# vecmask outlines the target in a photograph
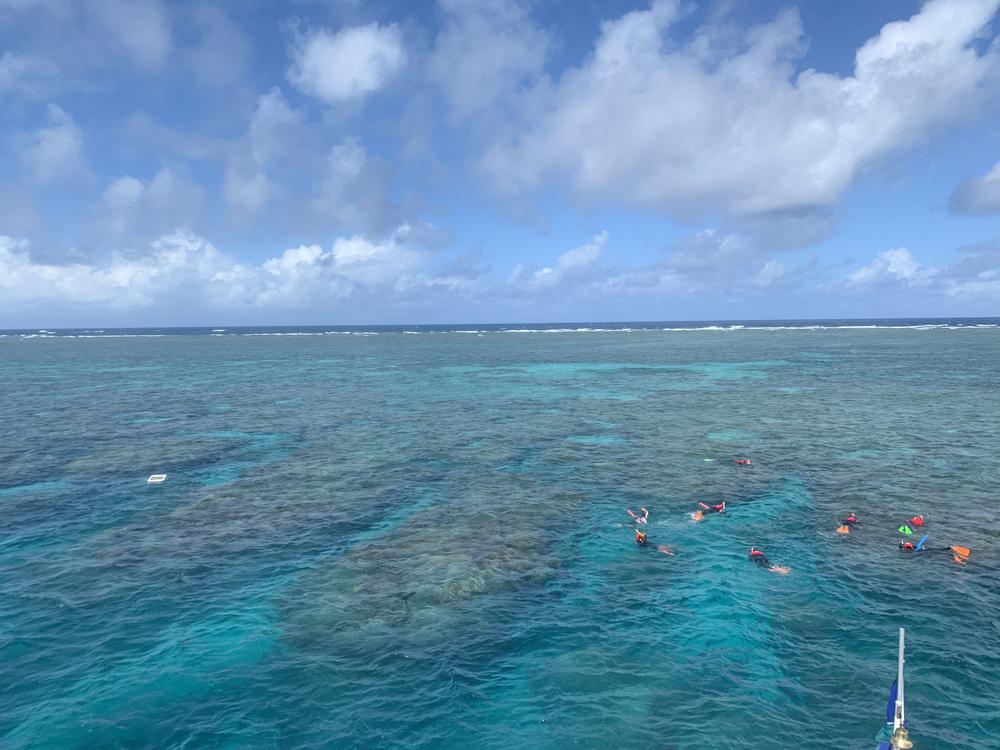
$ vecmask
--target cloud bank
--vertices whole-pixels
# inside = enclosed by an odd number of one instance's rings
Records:
[[[526,314],[558,314],[570,310],[616,310],[637,302],[651,310],[673,303],[690,310],[691,301],[715,299],[715,318],[734,306],[779,295],[813,301],[851,300],[875,291],[880,299],[894,300],[916,288],[926,304],[976,310],[1000,302],[1000,242],[962,248],[949,265],[925,266],[903,247],[882,252],[869,263],[843,275],[808,262],[791,265],[757,254],[739,237],[706,230],[678,244],[663,260],[631,268],[603,258],[610,238],[604,230],[582,245],[563,253],[549,266],[519,263],[505,279],[493,279],[481,261],[468,257],[444,265],[434,253],[421,249],[410,227],[403,225],[379,241],[359,235],[337,237],[327,248],[314,244],[292,247],[258,263],[245,263],[190,231],[175,231],[129,252],[117,252],[103,262],[48,263],[34,260],[29,241],[0,236],[0,321],[35,311],[86,312],[95,323],[148,313],[161,317],[180,310],[217,319],[233,314],[268,314],[307,311],[330,322],[358,319],[358,310],[371,310],[374,303],[390,318],[401,312],[460,309],[470,316],[513,307]],[[105,192],[107,201],[129,206],[144,199],[151,186],[133,178],[120,178]]]
[[[711,215],[750,216],[831,206],[860,172],[889,153],[909,147],[974,110],[997,72],[1000,55],[995,46],[981,51],[976,44],[997,9],[998,0],[933,0],[911,19],[888,24],[857,51],[853,75],[843,77],[811,70],[795,71],[806,44],[798,12],[785,10],[772,21],[751,29],[737,45],[715,37],[710,27],[682,41],[672,34],[683,13],[679,0],[658,0],[649,8],[604,23],[590,59],[551,82],[544,79],[521,96],[522,122],[490,147],[483,160],[484,170],[507,193],[530,191],[555,180],[583,199],[654,210],[685,220]]]

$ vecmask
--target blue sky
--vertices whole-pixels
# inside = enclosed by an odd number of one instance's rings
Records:
[[[158,0],[0,0],[0,326],[452,322],[987,315],[1000,311],[1000,0],[845,2],[540,0],[162,2]]]

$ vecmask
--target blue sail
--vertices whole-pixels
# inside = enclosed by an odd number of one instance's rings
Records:
[[[889,695],[886,712],[886,724],[878,734],[875,739],[881,743],[877,746],[877,750],[891,750],[891,744],[890,740],[894,730],[895,705],[897,697],[898,683],[898,679],[893,681]]]
[[[895,705],[897,697],[898,687],[898,679],[893,681],[890,691],[886,712],[886,722],[891,725],[894,723],[895,713]]]

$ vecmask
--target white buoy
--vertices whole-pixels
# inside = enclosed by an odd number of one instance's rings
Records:
[[[165,481],[168,475],[165,474],[153,474],[148,477],[147,483],[161,483]]]

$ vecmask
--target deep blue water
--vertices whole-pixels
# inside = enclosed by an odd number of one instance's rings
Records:
[[[917,750],[997,747],[1000,732],[1000,566],[995,546],[1000,490],[1000,319],[942,321],[830,321],[238,329],[5,331],[0,351],[0,748],[23,748],[691,748],[873,748],[895,666],[896,628],[908,628],[908,712]],[[915,513],[925,513],[931,546],[964,545],[974,550],[966,566],[943,553],[914,556],[898,551],[896,527]],[[651,548],[637,547],[624,508],[649,507]],[[780,577],[747,562],[751,543],[793,571]],[[692,523],[696,501],[728,501],[728,512]],[[858,512],[864,527],[844,537],[833,530],[848,511]],[[731,463],[744,454],[755,459],[750,470]],[[169,474],[161,486],[145,483],[157,471]],[[670,544],[677,556],[657,554],[657,544]]]

